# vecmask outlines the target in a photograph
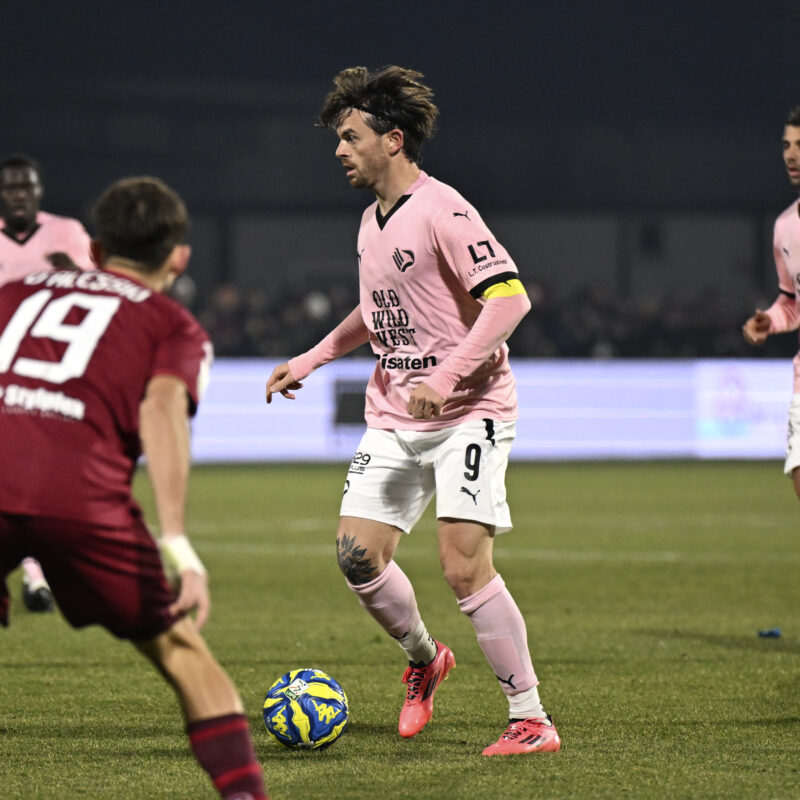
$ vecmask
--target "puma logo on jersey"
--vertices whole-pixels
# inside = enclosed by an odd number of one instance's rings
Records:
[[[464,213],[458,212],[452,212],[453,217],[460,217],[458,216],[464,217],[468,220],[470,219],[468,215],[468,211],[467,209]]]
[[[783,246],[782,250],[784,254],[788,257],[790,254],[788,249],[784,247]]]
[[[472,498],[475,505],[477,506],[477,495],[480,491],[480,488],[473,494],[470,490],[463,486],[460,488],[460,492],[468,494]]]

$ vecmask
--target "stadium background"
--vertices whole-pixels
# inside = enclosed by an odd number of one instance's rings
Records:
[[[788,0],[657,4],[568,2],[504,3],[493,9],[462,3],[405,3],[399,8],[336,7],[325,4],[142,2],[113,8],[81,1],[60,7],[37,1],[13,6],[0,35],[6,68],[0,98],[6,112],[0,131],[0,152],[25,150],[43,162],[46,185],[45,209],[88,219],[91,202],[109,182],[124,174],[157,174],[182,192],[193,215],[191,279],[181,284],[181,295],[211,331],[218,357],[281,358],[307,349],[356,304],[354,253],[359,213],[370,197],[349,189],[333,154],[336,139],[312,124],[333,76],[342,66],[399,63],[420,69],[434,87],[442,113],[439,133],[425,148],[423,166],[470,198],[519,264],[535,308],[510,341],[516,359],[785,359],[795,351],[795,337],[777,337],[760,351],[746,347],[739,332],[743,319],[775,296],[770,234],[774,217],[793,198],[780,159],[779,137],[785,112],[800,100],[791,76],[800,9]],[[732,420],[754,442],[762,433],[752,414],[774,418],[768,454],[779,454],[783,424],[774,410],[789,385],[775,372],[764,413],[749,388],[760,380],[742,365],[722,380],[722,396],[703,403],[739,409]],[[333,383],[325,412],[330,419],[359,420],[336,403],[349,393]],[[256,449],[249,458],[280,458],[275,449]],[[309,457],[339,457],[339,451],[310,449]],[[233,407],[222,397],[213,423]],[[672,454],[697,455],[698,446],[673,448]],[[560,448],[535,455],[582,455]],[[743,448],[712,453],[765,454]],[[657,447],[634,454],[669,455]],[[588,456],[618,454],[591,447]],[[238,458],[235,447],[219,457]]]
[[[741,316],[774,294],[769,234],[774,216],[793,198],[781,165],[779,139],[784,114],[798,99],[793,67],[800,10],[789,0],[657,4],[572,2],[504,3],[490,10],[480,4],[407,2],[396,8],[338,7],[319,2],[276,3],[142,2],[111,7],[81,0],[62,6],[37,1],[10,6],[0,36],[5,66],[0,98],[6,112],[0,131],[0,151],[26,150],[46,168],[46,208],[86,219],[91,202],[106,184],[123,174],[156,173],[182,192],[194,217],[193,305],[214,331],[219,355],[283,355],[311,342],[352,300],[355,238],[359,211],[370,198],[347,187],[333,153],[334,137],[312,126],[333,74],[345,65],[399,63],[420,69],[435,88],[442,114],[439,135],[426,146],[423,165],[471,199],[518,260],[537,307],[513,342],[518,356],[750,356],[738,340]],[[776,345],[764,355],[789,354],[792,345]]]
[[[0,152],[26,150],[43,162],[46,181],[45,208],[88,220],[91,202],[108,182],[124,174],[156,173],[182,192],[193,215],[191,274],[180,293],[210,331],[218,357],[281,359],[310,347],[357,303],[354,255],[359,213],[370,197],[349,188],[333,155],[335,138],[312,124],[333,76],[344,65],[399,63],[419,68],[435,88],[442,114],[439,133],[425,148],[423,166],[470,197],[518,262],[535,308],[510,340],[515,359],[572,359],[573,376],[582,376],[574,359],[782,359],[767,388],[742,360],[715,382],[691,375],[680,412],[692,431],[687,441],[658,415],[628,433],[641,442],[677,435],[679,445],[573,448],[556,435],[553,448],[527,448],[527,456],[780,455],[794,336],[775,337],[760,351],[745,346],[739,331],[744,318],[775,295],[770,233],[775,216],[794,196],[781,163],[779,139],[785,112],[800,101],[792,75],[799,7],[788,0],[737,3],[509,2],[492,9],[466,3],[404,3],[401,8],[334,7],[314,1],[293,4],[146,2],[123,6],[76,2],[63,9],[40,1],[16,5],[0,35],[6,66],[0,99],[7,112],[0,130]],[[261,387],[242,377],[229,398],[218,384],[203,411],[211,428],[230,418],[244,422],[236,438],[250,437],[249,460],[282,458],[275,434],[286,430],[282,419],[260,407]],[[547,402],[575,438],[625,439],[624,429],[613,423],[670,401],[627,395],[627,403],[582,410],[579,418],[557,411],[581,395],[596,396],[596,384],[578,381]],[[341,436],[339,426],[359,421],[358,382],[343,385],[328,375],[319,412],[331,422],[325,436],[341,443],[282,448],[296,458],[339,458],[353,437]],[[204,433],[196,441],[197,458],[240,459],[240,446],[203,448]],[[702,439],[722,426],[740,440],[738,446],[706,446]],[[651,369],[630,379],[653,386]],[[539,403],[528,414],[553,422]],[[251,435],[255,419],[264,447]]]
[[[45,166],[45,209],[79,217],[89,225],[90,203],[109,182],[126,174],[156,174],[181,191],[193,216],[191,274],[178,289],[212,335],[218,357],[280,359],[310,347],[357,303],[354,257],[359,213],[370,197],[347,186],[334,155],[335,137],[314,127],[315,116],[336,72],[345,66],[402,63],[424,72],[442,109],[439,134],[425,146],[423,166],[470,198],[518,263],[535,307],[510,340],[515,359],[782,359],[767,383],[742,360],[715,381],[691,375],[678,411],[687,433],[647,410],[670,399],[618,393],[628,401],[564,412],[579,396],[597,396],[593,366],[563,388],[522,415],[565,427],[548,445],[517,448],[517,457],[780,456],[794,336],[775,337],[760,351],[745,346],[739,330],[744,319],[775,296],[770,233],[775,216],[794,196],[781,163],[779,138],[786,111],[800,100],[792,81],[799,7],[788,0],[660,4],[568,2],[504,3],[491,10],[467,3],[404,3],[400,9],[337,8],[326,4],[142,2],[113,8],[80,0],[63,7],[36,1],[12,7],[0,34],[5,69],[0,98],[6,113],[0,131],[0,152],[28,151]],[[324,402],[313,411],[329,421],[323,438],[296,448],[274,446],[287,421],[261,406],[261,387],[246,374],[227,385],[216,383],[202,413],[194,449],[198,460],[340,459],[354,438],[340,428],[360,421],[359,381],[322,377]],[[654,384],[649,370],[628,377],[638,387]],[[300,431],[311,408],[292,411]],[[602,440],[583,449],[573,444],[589,436]],[[632,413],[641,423],[623,431]],[[216,442],[207,449],[207,426]]]

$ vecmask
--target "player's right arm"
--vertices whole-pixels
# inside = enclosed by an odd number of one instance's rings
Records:
[[[779,295],[766,311],[759,309],[744,324],[742,330],[745,341],[752,345],[762,346],[770,334],[788,332],[797,329],[800,325],[800,317],[793,282],[785,261],[780,232],[782,215],[775,224],[773,246],[773,252],[778,281]]]
[[[742,329],[744,338],[749,344],[757,346],[763,345],[769,335],[796,330],[800,325],[800,316],[795,295],[782,291],[770,307],[766,311],[758,309],[745,323]]]
[[[170,609],[175,614],[184,614],[196,610],[196,627],[201,628],[208,616],[210,603],[206,571],[185,535],[185,506],[190,467],[190,435],[188,421],[189,403],[186,384],[174,375],[158,374],[149,381],[139,411],[139,433],[155,500],[161,532],[159,544],[166,565],[181,575],[179,595]]]
[[[266,384],[266,402],[271,403],[273,394],[279,393],[288,399],[296,399],[292,391],[302,387],[301,381],[317,368],[341,356],[348,354],[369,341],[369,331],[363,319],[359,305],[332,331],[322,340],[307,352],[275,367]]]
[[[747,343],[756,346],[760,346],[764,344],[770,332],[771,318],[765,311],[758,309],[753,316],[746,321],[742,328],[743,337]]]
[[[303,384],[295,379],[291,372],[288,362],[284,362],[274,368],[266,383],[266,403],[271,403],[273,394],[279,393],[288,399],[295,399],[296,395],[292,392],[301,388]]]

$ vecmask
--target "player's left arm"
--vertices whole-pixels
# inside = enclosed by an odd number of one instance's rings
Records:
[[[524,287],[517,277],[507,276],[495,283],[490,280],[481,293],[485,302],[469,333],[438,367],[412,392],[408,405],[408,413],[415,418],[428,418],[439,415],[444,404],[458,382],[472,373],[494,353],[510,336],[531,308],[531,304]]]
[[[165,564],[180,574],[180,591],[170,611],[178,615],[196,610],[196,627],[201,628],[209,614],[210,604],[206,571],[185,535],[185,507],[190,468],[189,397],[186,384],[178,377],[168,374],[158,374],[149,381],[140,408],[140,438],[154,495],[161,532],[159,544]]]
[[[512,259],[492,234],[474,207],[446,208],[441,210],[432,221],[434,244],[466,290],[484,305],[468,334],[448,356],[411,394],[407,409],[414,418],[428,418],[439,415],[444,404],[458,382],[472,373],[502,345],[530,309],[531,305]]]

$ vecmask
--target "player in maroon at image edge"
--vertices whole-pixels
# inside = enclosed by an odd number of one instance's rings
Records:
[[[211,608],[206,571],[184,532],[190,446],[188,419],[200,401],[212,353],[208,337],[189,311],[164,294],[187,266],[191,250],[184,241],[189,219],[180,197],[155,178],[129,178],[113,184],[95,205],[94,271],[39,271],[0,287],[0,459],[0,623],[8,625],[9,598],[5,579],[25,555],[32,555],[41,563],[59,609],[73,627],[99,624],[119,638],[130,640],[173,687],[181,706],[192,751],[222,797],[231,800],[264,800],[266,794],[239,694],[199,634]],[[137,458],[144,452],[161,533],[155,542],[130,491]],[[174,574],[178,585],[172,589],[165,570]]]
[[[88,270],[92,268],[89,235],[78,220],[45,212],[40,207],[44,192],[41,166],[33,159],[23,154],[15,154],[0,160],[0,205],[2,209],[0,244],[0,285],[47,267]],[[22,561],[23,575],[23,602],[30,611],[37,612],[52,611],[54,607],[51,593],[40,566],[34,559],[26,558]]]

